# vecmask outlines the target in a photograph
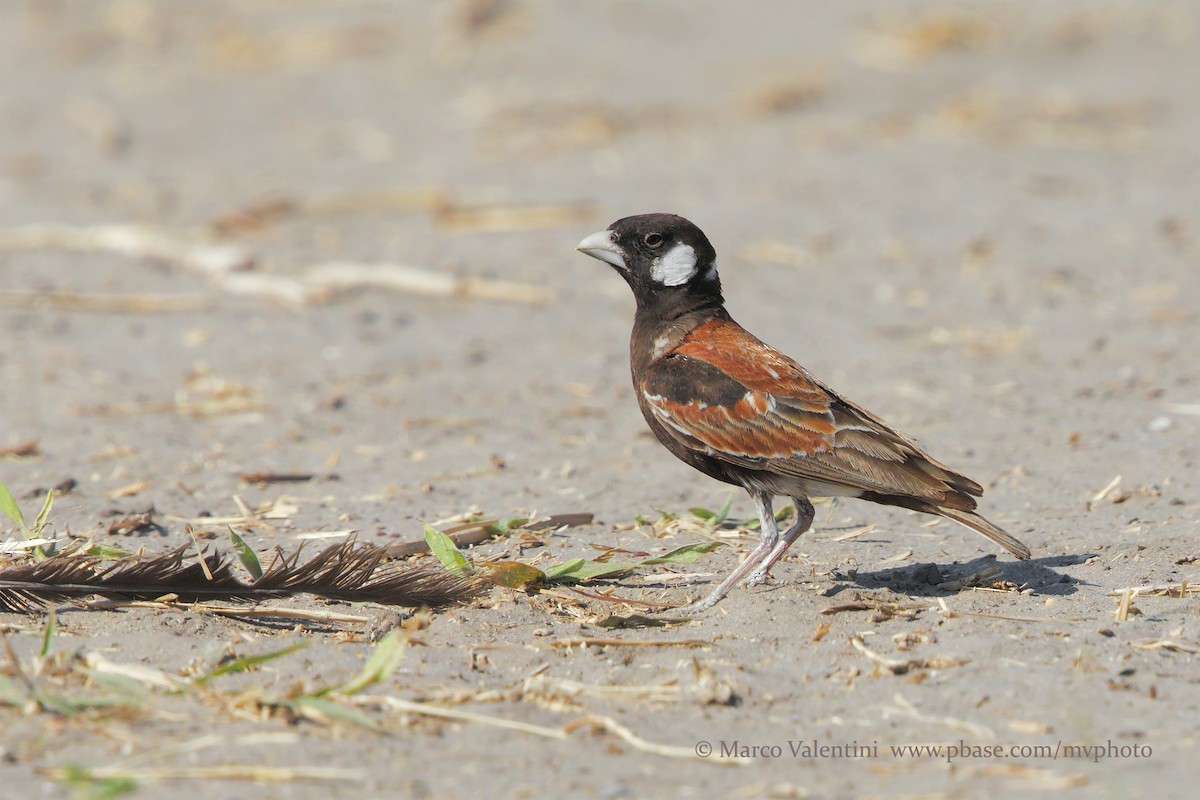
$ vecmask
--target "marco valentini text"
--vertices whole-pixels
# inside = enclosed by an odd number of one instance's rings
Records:
[[[959,760],[982,759],[1087,759],[1097,763],[1102,760],[1153,757],[1152,746],[1140,743],[1128,744],[1115,743],[1111,739],[1102,744],[1064,744],[1061,740],[1054,744],[972,744],[962,740],[953,744],[897,744],[882,746],[876,741],[861,743],[855,740],[848,743],[832,744],[822,743],[819,739],[801,740],[788,740],[781,744],[765,744],[740,740],[697,741],[694,752],[701,757],[716,755],[725,758],[751,758],[778,759],[788,757],[799,759],[877,759],[881,757],[944,760],[949,763]]]

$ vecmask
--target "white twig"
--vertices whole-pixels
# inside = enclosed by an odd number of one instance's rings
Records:
[[[568,738],[566,732],[560,728],[553,728],[496,717],[406,700],[398,697],[382,695],[362,695],[346,699],[353,704],[383,707],[404,712],[487,725],[553,739],[564,740]]]
[[[617,736],[628,744],[640,751],[669,758],[694,759],[716,764],[745,766],[753,762],[751,758],[738,756],[727,756],[718,754],[700,755],[694,747],[684,747],[658,744],[644,739],[611,717],[600,715],[590,715],[574,721],[566,726],[566,730],[570,731],[586,725],[596,726]]]

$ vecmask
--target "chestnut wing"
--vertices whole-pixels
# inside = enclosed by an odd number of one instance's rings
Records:
[[[982,493],[978,485],[944,467],[872,414],[842,399],[811,377],[801,366],[745,334],[751,341],[736,353],[691,341],[650,365],[639,386],[643,401],[669,434],[687,447],[747,469],[767,471],[818,484],[834,485],[857,491],[908,496],[960,508],[974,508],[975,502],[968,496]]]

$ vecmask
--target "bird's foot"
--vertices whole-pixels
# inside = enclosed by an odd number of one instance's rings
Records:
[[[691,617],[698,616],[710,609],[715,605],[720,598],[715,599],[707,597],[702,600],[685,605],[668,609],[665,609],[665,613],[685,617]]]
[[[769,571],[756,571],[744,580],[743,585],[747,587],[752,587],[761,585],[767,583],[772,577]]]

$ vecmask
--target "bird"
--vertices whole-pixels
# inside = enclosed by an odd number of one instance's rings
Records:
[[[814,521],[813,497],[852,497],[948,518],[982,534],[1023,561],[1031,557],[1028,547],[975,511],[982,486],[942,464],[878,416],[836,393],[794,360],[754,336],[735,321],[725,307],[715,250],[703,232],[690,221],[676,214],[656,213],[624,217],[579,242],[577,250],[610,265],[628,284],[637,303],[630,342],[631,375],[638,405],[655,438],[680,460],[715,480],[743,488],[752,499],[761,523],[760,540],[744,561],[705,597],[678,611],[698,613],[713,607],[741,582],[752,586],[766,582],[771,569]],[[788,496],[795,505],[796,521],[782,534],[772,508],[775,496]]]

